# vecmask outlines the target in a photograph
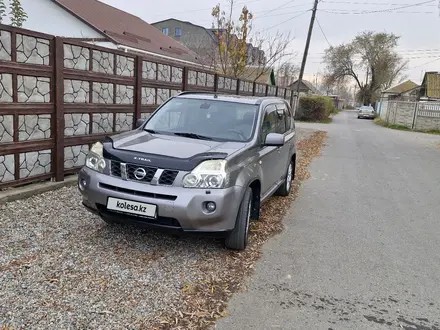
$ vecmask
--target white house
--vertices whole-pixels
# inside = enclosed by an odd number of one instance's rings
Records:
[[[75,39],[79,41],[90,42],[105,47],[133,52],[190,65],[198,65],[197,55],[174,39],[165,35],[155,28],[138,17],[96,0],[21,0],[22,6],[28,17],[22,28],[58,36]],[[3,24],[10,24],[10,19],[3,19]],[[9,0],[5,0],[5,5],[9,7]]]

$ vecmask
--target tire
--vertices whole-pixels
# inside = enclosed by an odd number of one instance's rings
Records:
[[[225,244],[226,248],[233,250],[243,250],[246,248],[248,241],[248,237],[252,205],[252,188],[248,187],[241,202],[237,216],[235,227],[228,235],[225,240]]]
[[[286,172],[286,178],[282,185],[277,189],[276,195],[281,196],[287,196],[290,194],[293,178],[294,180],[295,172],[295,165],[293,161],[291,161],[288,166]]]

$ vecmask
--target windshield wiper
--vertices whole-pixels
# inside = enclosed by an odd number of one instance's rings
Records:
[[[213,138],[206,136],[193,133],[185,132],[175,132],[174,135],[191,138],[195,139],[206,140],[213,140]]]
[[[159,132],[151,129],[144,129],[144,131],[152,134],[161,134]]]

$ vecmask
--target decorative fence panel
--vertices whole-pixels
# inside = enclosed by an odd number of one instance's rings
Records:
[[[148,118],[155,109],[169,98],[183,91],[201,91],[253,96],[276,96],[287,99],[292,105],[293,94],[291,90],[224,76],[209,71],[148,59],[138,55],[8,26],[0,24],[0,189],[53,178],[61,182],[65,175],[76,172],[83,165],[91,144],[109,135],[133,129],[137,118]]]
[[[19,184],[46,179],[54,176],[54,169],[58,165],[54,156],[55,140],[55,132],[53,128],[56,123],[54,101],[54,39],[50,36],[23,30],[10,28],[6,30],[0,24],[0,166],[0,187],[9,184]]]

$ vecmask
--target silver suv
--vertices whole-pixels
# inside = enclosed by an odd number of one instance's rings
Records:
[[[282,196],[288,196],[295,173],[296,153],[295,123],[289,104],[283,99],[271,97],[249,97],[189,92],[183,92],[160,106],[147,121],[138,121],[136,130],[114,135],[93,145],[79,174],[78,186],[83,198],[83,205],[109,223],[128,223],[162,227],[187,232],[219,232],[225,235],[226,248],[241,250],[246,248],[250,221],[259,219],[261,204],[275,193]]]

